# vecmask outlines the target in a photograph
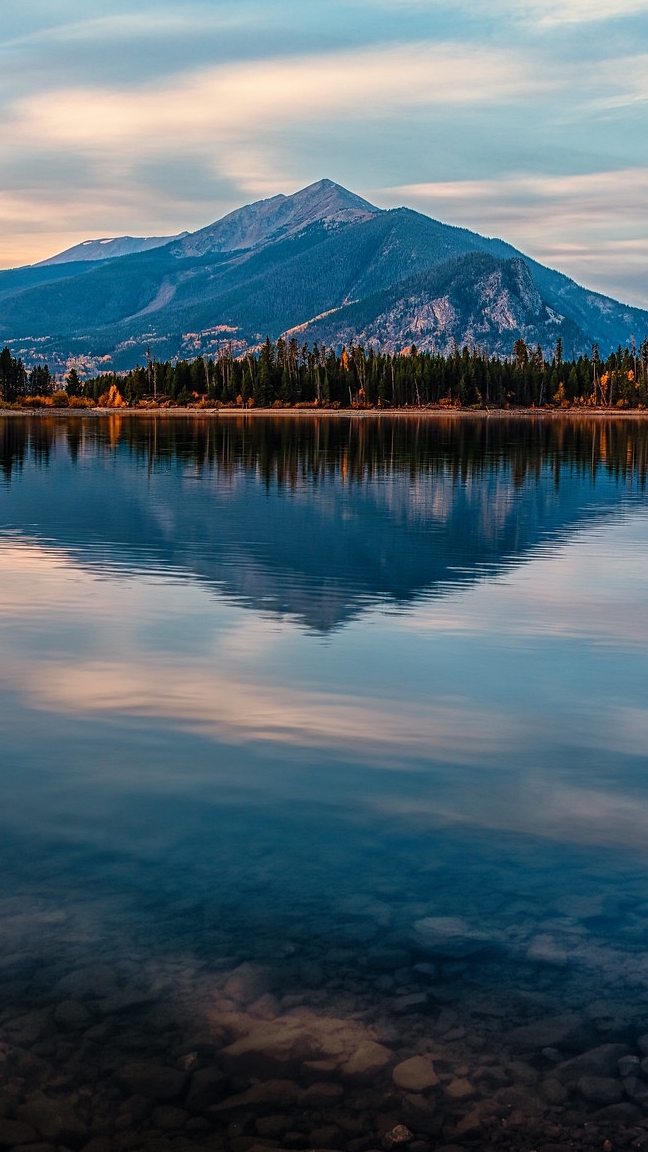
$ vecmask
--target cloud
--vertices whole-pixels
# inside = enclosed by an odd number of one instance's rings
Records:
[[[265,126],[352,115],[376,119],[395,109],[508,101],[538,92],[547,86],[540,69],[532,71],[508,52],[467,48],[453,44],[412,44],[395,48],[238,64],[192,73],[161,85],[157,84],[131,90],[75,87],[27,96],[16,103],[3,132],[8,143],[23,143],[28,138],[34,146],[55,146],[87,149],[92,154],[114,147],[122,157],[129,152],[167,147],[208,146],[214,141],[257,132]]]
[[[455,7],[465,12],[487,17],[493,25],[501,24],[512,16],[526,24],[531,24],[536,28],[548,29],[567,24],[595,23],[620,19],[648,12],[647,0],[499,0],[496,11],[491,0],[459,0]],[[376,9],[406,13],[430,13],[448,9],[447,0],[356,0],[356,4],[365,9]]]
[[[613,20],[648,12],[647,0],[511,0],[510,7],[517,15],[542,27],[552,27],[565,24],[579,24]]]
[[[40,26],[20,33],[13,38],[3,40],[4,50],[45,44],[49,49],[54,44],[87,44],[98,42],[105,46],[106,42],[130,39],[156,39],[160,37],[171,37],[200,30],[203,34],[235,28],[248,27],[253,23],[254,14],[252,8],[243,6],[218,11],[204,6],[193,6],[183,10],[161,6],[151,10],[132,11],[59,22],[47,27]]]

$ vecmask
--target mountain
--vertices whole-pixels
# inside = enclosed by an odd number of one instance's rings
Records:
[[[88,258],[0,272],[0,340],[29,363],[46,360],[57,369],[76,356],[89,368],[127,368],[142,362],[148,347],[158,359],[216,354],[227,344],[237,353],[288,332],[299,333],[301,342],[317,339],[331,345],[357,340],[396,350],[412,345],[445,351],[456,338],[458,344],[479,344],[491,353],[509,355],[518,336],[547,349],[562,335],[566,355],[586,353],[596,341],[604,354],[634,337],[638,343],[648,332],[648,313],[587,290],[560,273],[544,267],[505,242],[441,223],[407,208],[381,210],[327,179],[289,196],[278,196],[243,207],[201,230],[134,253],[106,256],[90,244],[82,246]]]
[[[58,254],[40,262],[34,266],[39,267],[57,264],[90,261],[100,261],[119,257],[157,248],[189,235],[187,231],[173,236],[155,237],[133,237],[127,236],[112,238],[104,238],[84,241]]]

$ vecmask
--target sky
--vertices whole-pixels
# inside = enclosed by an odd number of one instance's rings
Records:
[[[326,176],[386,208],[406,204],[438,219],[506,239],[527,253],[618,299],[648,307],[648,0],[181,0],[33,0],[23,5],[5,3],[0,34],[0,267],[10,267],[39,260],[84,239],[118,235],[165,235],[201,227],[244,203],[297,189]]]

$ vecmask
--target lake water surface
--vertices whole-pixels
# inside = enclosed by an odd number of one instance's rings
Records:
[[[294,1149],[484,1148],[648,1147],[648,965],[648,422],[594,418],[10,417],[0,422],[0,1145],[93,1152]]]

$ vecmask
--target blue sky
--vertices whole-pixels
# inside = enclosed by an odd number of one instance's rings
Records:
[[[162,3],[151,0],[33,0],[3,13],[0,67],[0,266],[31,262],[91,236],[161,234],[200,227],[242,203],[298,188],[326,175],[385,207],[405,203],[447,221],[506,238],[540,259],[617,298],[648,305],[648,0],[419,0],[252,0]]]

